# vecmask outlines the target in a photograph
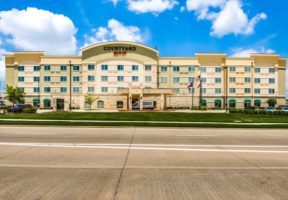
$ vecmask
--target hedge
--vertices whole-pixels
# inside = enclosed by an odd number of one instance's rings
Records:
[[[244,109],[246,110],[242,109],[232,108],[228,110],[230,111],[228,112],[233,113],[237,113],[253,115],[263,115],[284,116],[288,116],[288,112],[286,111],[274,111],[258,110],[252,110]]]

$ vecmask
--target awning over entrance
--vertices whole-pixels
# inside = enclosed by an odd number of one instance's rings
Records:
[[[236,100],[234,99],[229,99],[229,103],[236,103]]]
[[[251,99],[245,99],[244,102],[247,103],[251,103]]]
[[[169,95],[169,94],[171,95],[176,93],[175,90],[171,89],[160,89],[148,88],[150,89],[146,88],[143,89],[139,88],[118,88],[118,94],[124,94],[122,95],[127,94],[125,95],[130,94],[141,94],[145,95],[146,93],[146,95],[151,94],[162,95],[160,94]]]

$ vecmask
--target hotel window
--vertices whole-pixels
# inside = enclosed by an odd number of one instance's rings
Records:
[[[138,82],[139,78],[138,76],[132,76],[132,81],[134,82]]]
[[[245,83],[250,83],[251,82],[251,78],[247,77],[245,77]]]
[[[215,83],[221,83],[221,78],[215,78]]]
[[[173,89],[175,90],[178,95],[180,93],[180,89],[178,88]]]
[[[117,79],[119,82],[123,82],[124,80],[124,76],[118,76]]]
[[[78,87],[73,87],[73,93],[79,93],[80,92],[80,88]]]
[[[34,77],[34,82],[39,82],[40,81],[40,77]]]
[[[194,88],[189,88],[188,91],[189,89],[189,93],[195,93],[195,92]]]
[[[101,81],[103,82],[107,82],[108,80],[108,76],[101,76]]]
[[[90,64],[88,66],[88,70],[91,71],[95,70],[95,66]]]
[[[23,66],[19,66],[18,69],[18,71],[25,71],[25,67]]]
[[[195,72],[195,67],[193,66],[189,66],[188,69],[189,72]]]
[[[61,76],[60,79],[61,82],[66,82],[67,81],[67,77],[65,76]]]
[[[65,65],[61,65],[60,68],[61,71],[66,71],[67,70],[67,66]]]
[[[249,88],[245,88],[244,90],[246,94],[249,94],[251,91],[251,89]]]
[[[194,77],[189,77],[188,79],[188,83],[190,83],[194,82]]]
[[[40,88],[38,87],[34,87],[34,93],[39,93],[40,92]]]
[[[275,83],[275,79],[273,78],[269,78],[269,84],[274,84]]]
[[[124,105],[123,101],[117,101],[117,108],[123,108],[124,106]]]
[[[245,72],[250,72],[251,70],[251,68],[249,67],[245,67]]]
[[[108,69],[108,65],[101,65],[101,70],[103,71],[107,71]]]
[[[215,70],[215,72],[221,72],[222,71],[221,67],[216,67]]]
[[[124,66],[122,65],[118,65],[117,68],[118,71],[123,71],[124,70]]]
[[[167,66],[161,66],[160,70],[162,71],[160,72],[167,72]]]
[[[80,71],[80,66],[73,66],[73,71]]]
[[[236,89],[234,88],[229,88],[229,93],[234,94],[236,93]]]
[[[73,78],[73,82],[79,82],[80,81],[80,77],[78,76],[74,76]]]
[[[90,81],[90,82],[95,80],[95,76],[91,75],[88,76],[88,81]]]
[[[60,90],[61,93],[66,93],[67,92],[67,88],[65,87],[61,87]]]
[[[45,65],[44,68],[45,71],[50,71],[51,70],[51,66],[49,65]]]
[[[94,93],[95,89],[94,87],[88,87],[88,93]]]
[[[23,87],[19,87],[20,90],[24,92],[25,90],[25,88]]]
[[[46,82],[50,82],[51,81],[51,77],[49,76],[44,76],[44,81]]]
[[[254,81],[256,83],[260,83],[261,81],[261,79],[259,78],[255,78]]]
[[[40,71],[40,66],[34,66],[34,71]]]
[[[173,72],[179,72],[180,71],[180,67],[178,66],[174,66],[173,68]]]
[[[206,83],[206,78],[201,78],[201,82],[204,83]]]
[[[206,88],[201,88],[201,92],[202,94],[206,94]]]
[[[204,67],[200,67],[200,72],[202,73],[206,73],[206,68]]]
[[[236,78],[234,77],[230,77],[229,80],[230,83],[235,83],[236,82]]]
[[[180,78],[178,77],[173,77],[173,83],[179,83],[180,82]]]
[[[275,94],[275,89],[269,89],[269,94]]]
[[[132,65],[132,71],[138,71],[139,69],[138,65]]]
[[[151,71],[152,70],[152,66],[150,65],[145,65],[145,71]]]
[[[254,91],[255,94],[260,94],[261,90],[259,88],[255,88]]]
[[[108,87],[101,87],[101,92],[103,93],[107,93],[108,91]]]
[[[256,73],[260,73],[261,72],[260,68],[255,68],[254,71]]]
[[[25,78],[23,77],[18,77],[18,82],[24,82]]]
[[[49,87],[44,87],[44,92],[46,93],[50,93],[51,92],[51,88]]]
[[[151,82],[152,81],[152,77],[150,76],[145,76],[145,82]]]
[[[215,88],[215,93],[217,94],[221,94],[221,88]]]
[[[168,78],[166,77],[160,77],[160,82],[163,83],[167,83],[168,82]]]
[[[104,108],[104,101],[98,101],[97,104],[97,108]]]
[[[229,71],[231,72],[235,72],[236,71],[236,67],[229,67]]]
[[[275,73],[275,68],[269,68],[269,73]]]

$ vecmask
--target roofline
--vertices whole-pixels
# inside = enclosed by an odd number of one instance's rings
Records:
[[[199,56],[203,56],[201,55],[206,56],[224,56],[224,57],[228,55],[225,53],[208,53],[198,52],[200,53],[195,53],[196,57]]]
[[[94,47],[98,47],[99,46],[112,44],[123,43],[134,45],[141,46],[145,48],[149,49],[157,53],[158,55],[159,51],[153,48],[148,46],[141,43],[132,42],[128,41],[109,41],[107,42],[103,42],[97,43],[84,47],[80,49],[81,51],[82,52],[86,50],[90,49]]]

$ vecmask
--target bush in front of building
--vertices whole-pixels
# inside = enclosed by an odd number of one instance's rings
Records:
[[[24,108],[22,111],[22,113],[36,113],[37,112],[37,108]]]
[[[288,112],[286,111],[274,111],[258,110],[241,109],[237,108],[231,108],[230,110],[229,108],[229,113],[237,113],[241,114],[256,115],[263,115],[280,116],[288,116]]]

